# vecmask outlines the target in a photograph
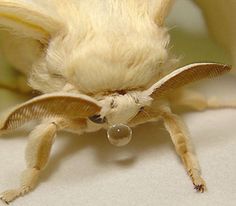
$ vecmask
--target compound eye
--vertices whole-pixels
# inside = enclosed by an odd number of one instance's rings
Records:
[[[121,124],[114,124],[116,125],[112,125],[107,131],[107,135],[109,142],[113,145],[118,146],[122,146],[126,145],[131,141],[132,137],[132,130],[127,125]]]
[[[93,122],[98,124],[102,124],[106,122],[106,117],[101,117],[101,115],[95,115],[88,118]]]

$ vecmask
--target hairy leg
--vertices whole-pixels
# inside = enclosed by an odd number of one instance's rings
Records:
[[[8,203],[12,201],[16,198],[24,195],[35,187],[42,169],[44,169],[48,161],[51,149],[57,130],[61,128],[60,122],[55,121],[55,122],[50,121],[43,123],[37,127],[31,132],[26,150],[26,156],[27,168],[22,174],[20,186],[18,188],[5,191],[0,195],[0,199],[6,203]]]
[[[201,176],[200,167],[196,156],[193,151],[192,146],[190,142],[188,131],[186,126],[179,116],[176,115],[172,113],[168,107],[164,107],[162,110],[161,115],[164,121],[164,124],[166,128],[170,134],[172,141],[175,147],[176,151],[182,160],[187,171],[197,191],[202,192],[206,189],[205,182],[202,178]]]
[[[179,106],[190,107],[188,108],[194,109],[199,111],[207,109],[211,109],[230,108],[236,108],[236,101],[229,100],[227,101],[222,101],[219,99],[215,97],[208,98],[206,97],[202,94],[198,92],[191,90],[187,89],[183,89],[178,92],[171,96],[170,95],[170,100],[174,105]]]

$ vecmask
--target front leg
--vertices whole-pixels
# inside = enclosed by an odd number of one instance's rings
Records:
[[[196,156],[193,152],[192,150],[192,146],[189,139],[189,135],[186,126],[179,116],[176,115],[172,113],[168,107],[166,107],[162,109],[161,115],[164,121],[164,124],[166,128],[170,134],[172,141],[174,144],[176,151],[182,160],[187,171],[189,175],[190,176],[196,190],[200,192],[204,192],[206,188],[205,181],[202,179],[199,165]]]
[[[36,185],[40,174],[42,170],[46,165],[48,161],[52,145],[55,137],[57,129],[61,129],[61,121],[50,121],[41,124],[32,131],[30,135],[28,144],[26,150],[26,156],[27,168],[22,174],[20,186],[18,188],[5,191],[0,195],[0,199],[7,204],[12,201],[16,198],[24,195],[34,188]]]

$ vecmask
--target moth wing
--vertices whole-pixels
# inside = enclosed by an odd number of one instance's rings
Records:
[[[0,31],[1,44],[0,46],[3,54],[11,65],[25,74],[29,73],[29,70],[34,62],[39,58],[44,50],[44,45],[46,45],[50,36],[57,32],[61,25],[57,19],[54,15],[53,11],[49,10],[49,8],[43,8],[42,5],[34,3],[29,1],[13,0],[0,0],[0,21],[1,33]]]
[[[5,58],[5,63],[8,64],[15,69],[16,69],[25,75],[26,75],[31,71],[32,65],[41,55],[43,51],[43,47],[41,43],[38,41],[33,39],[27,38],[16,38],[16,36],[12,34],[7,31],[0,31],[0,38],[1,42],[0,44],[1,54],[2,52],[1,58]]]
[[[45,8],[40,7],[40,4],[35,4],[31,2],[22,1],[16,0],[0,0],[0,25],[10,31],[18,35],[28,37],[42,41],[42,42],[46,40],[49,36],[57,31],[60,24],[57,20],[49,14],[53,11],[49,11]]]
[[[92,98],[88,96],[79,94],[57,93],[52,93],[50,94],[46,94],[32,99],[27,102],[20,105],[13,109],[1,123],[0,130],[5,130],[14,129],[21,126],[27,122],[34,120],[40,120],[46,118],[62,118],[71,120],[76,119],[86,118],[93,115],[97,114],[101,109],[99,102]]]
[[[223,74],[230,71],[231,67],[227,65],[214,63],[195,63],[183,67],[176,70],[167,75],[152,86],[147,90],[143,92],[145,96],[146,95],[152,97],[153,99],[157,99],[178,88],[190,83],[203,79],[208,78],[212,78]]]

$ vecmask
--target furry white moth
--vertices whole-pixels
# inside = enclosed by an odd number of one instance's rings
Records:
[[[187,106],[199,110],[224,106],[215,101],[207,101],[204,96],[185,89],[183,85],[206,78],[217,76],[229,71],[230,67],[226,65],[211,63],[197,63],[189,65],[168,73],[168,69],[172,61],[168,51],[169,36],[163,24],[171,4],[171,0],[80,0],[36,0],[28,2],[21,0],[0,0],[0,18],[2,45],[2,49],[7,59],[13,66],[26,75],[31,88],[41,92],[42,94],[16,107],[5,117],[0,126],[0,132],[5,133],[17,128],[33,120],[39,120],[40,124],[31,132],[26,150],[27,169],[23,172],[21,184],[17,188],[3,192],[0,197],[4,202],[9,203],[17,197],[25,194],[35,187],[40,173],[47,163],[55,135],[59,130],[68,130],[80,134],[86,132],[93,132],[103,128],[107,130],[107,135],[110,142],[115,145],[120,146],[127,144],[131,140],[132,132],[131,127],[150,121],[162,120],[171,137],[177,152],[181,159],[197,191],[203,192],[205,188],[205,183],[200,174],[200,168],[196,157],[192,150],[186,126],[179,116],[173,114],[171,108],[176,105]]]

